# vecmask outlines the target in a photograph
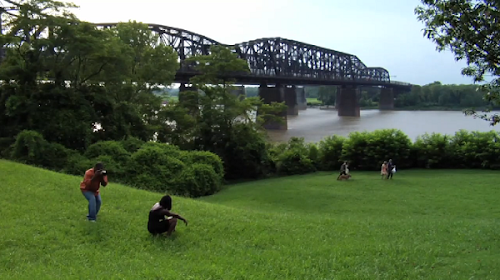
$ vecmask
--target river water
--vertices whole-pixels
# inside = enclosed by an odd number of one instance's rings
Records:
[[[491,127],[488,122],[480,119],[475,119],[471,116],[465,116],[461,111],[394,111],[362,110],[360,118],[352,117],[337,117],[337,110],[321,110],[317,108],[307,108],[307,110],[299,111],[299,116],[288,116],[288,130],[284,131],[270,130],[267,132],[273,142],[284,142],[293,137],[303,137],[306,142],[318,142],[327,136],[335,135],[348,136],[350,132],[359,131],[373,131],[379,129],[387,129],[391,128],[398,129],[407,134],[412,141],[415,141],[416,137],[425,133],[432,133],[433,132],[452,135],[457,131],[461,129],[472,131],[488,131],[493,130],[500,131],[500,126]]]

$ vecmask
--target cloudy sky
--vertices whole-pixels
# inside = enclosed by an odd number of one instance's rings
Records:
[[[230,44],[242,42],[264,37],[283,37],[357,55],[368,66],[373,67],[377,66],[386,68],[390,73],[393,80],[403,81],[421,85],[437,81],[448,84],[471,83],[471,78],[461,76],[461,69],[465,66],[465,62],[455,62],[452,53],[437,53],[434,44],[422,36],[423,24],[417,21],[414,10],[421,0],[311,0],[307,1],[291,0],[254,0],[248,1],[232,0],[72,0],[81,7],[73,12],[82,20],[93,22],[116,22],[132,20],[181,28],[201,34],[223,43]]]

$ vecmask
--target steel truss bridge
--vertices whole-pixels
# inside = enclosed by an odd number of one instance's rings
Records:
[[[236,79],[239,84],[260,84],[264,83],[294,85],[347,85],[370,86],[382,86],[407,90],[411,89],[411,84],[391,81],[389,73],[386,69],[379,67],[367,67],[357,56],[304,43],[279,37],[271,38],[263,38],[232,45],[223,44],[202,35],[182,29],[154,24],[147,24],[150,30],[158,35],[158,44],[170,45],[178,54],[182,65],[176,76],[176,82],[187,83],[196,73],[192,66],[182,62],[187,58],[197,55],[210,55],[210,47],[214,45],[221,45],[231,48],[242,59],[247,60],[251,73],[240,74],[236,73],[230,75],[230,78]],[[119,23],[97,23],[98,28],[112,28]]]

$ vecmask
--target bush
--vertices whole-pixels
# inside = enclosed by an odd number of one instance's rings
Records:
[[[451,158],[450,163],[450,167],[459,168],[497,168],[500,160],[500,143],[497,142],[500,138],[499,133],[494,131],[486,132],[469,132],[464,130],[460,130],[451,138],[448,144],[448,157]]]
[[[384,160],[393,159],[393,162],[400,168],[411,167],[410,152],[412,144],[408,136],[399,130],[393,129],[385,129],[371,132],[354,132],[350,134],[348,139],[343,143],[342,156],[342,160],[346,160],[350,162],[350,169],[371,170],[380,170],[380,167]]]
[[[213,153],[204,151],[183,151],[180,155],[180,160],[186,164],[190,165],[195,164],[206,164],[212,167],[215,172],[219,178],[219,181],[222,182],[224,175],[224,169],[222,161],[218,156]]]
[[[149,142],[144,143],[141,148],[155,148],[160,149],[165,153],[171,157],[180,158],[182,152],[178,146],[171,145],[169,144],[161,143],[149,141]]]
[[[75,151],[73,151],[68,157],[66,163],[66,164],[62,171],[65,173],[73,175],[82,176],[83,176],[88,169],[93,168],[96,162],[93,161]]]
[[[270,153],[276,165],[277,173],[281,175],[289,175],[304,174],[316,171],[316,167],[315,167],[313,162],[310,158],[310,150],[308,146],[304,142],[304,138],[297,138],[293,137],[286,144],[282,143],[275,146]]]
[[[186,196],[191,197],[199,197],[204,196],[211,195],[219,191],[222,186],[220,176],[214,171],[213,167],[207,164],[202,164],[196,163],[183,170],[177,179],[175,184],[172,190],[174,194]]]
[[[452,166],[451,160],[452,160],[450,143],[452,139],[450,136],[437,133],[427,134],[418,136],[414,144],[416,150],[417,160],[417,167],[426,168],[446,168]]]
[[[127,139],[123,140],[120,142],[124,149],[131,154],[135,152],[141,148],[145,143],[145,142],[137,138],[133,137],[128,137]]]
[[[41,134],[35,131],[28,130],[24,130],[17,135],[12,152],[10,158],[14,160],[29,164],[41,166],[44,159],[44,154],[47,143]]]
[[[340,169],[343,144],[346,138],[339,136],[333,136],[327,137],[319,143],[319,165],[321,170],[330,171],[336,170]]]
[[[0,158],[10,158],[10,156],[12,152],[13,146],[16,140],[16,138],[12,137],[2,137],[4,138],[0,138]]]
[[[131,159],[127,168],[127,173],[129,176],[129,182],[134,186],[138,188],[151,190],[161,192],[166,192],[172,189],[176,180],[179,175],[185,168],[185,164],[178,159],[171,156],[169,154],[166,150],[156,145],[148,145],[140,149],[131,156]]]
[[[231,133],[231,138],[224,148],[223,152],[220,152],[219,155],[223,161],[225,173],[225,178],[229,180],[244,179],[255,179],[266,175],[272,172],[272,164],[266,146],[266,142],[264,136],[259,132],[252,129],[245,125],[240,125],[234,124]]]
[[[130,153],[124,148],[120,142],[116,141],[103,141],[92,144],[88,147],[84,154],[88,159],[92,159],[94,160],[101,156],[107,156],[112,157],[114,161],[123,165],[127,165],[127,164],[130,159]],[[106,162],[103,163],[106,165]]]

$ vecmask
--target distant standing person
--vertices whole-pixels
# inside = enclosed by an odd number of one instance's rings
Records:
[[[90,169],[85,172],[84,178],[80,185],[80,189],[85,198],[88,200],[88,212],[87,219],[91,222],[95,222],[102,203],[99,189],[100,189],[101,184],[104,188],[108,184],[107,173],[104,169],[104,165],[101,163],[97,163],[94,167]]]
[[[384,161],[381,167],[381,179],[382,179],[388,175],[388,168],[387,161]]]
[[[156,235],[161,234],[166,232],[169,237],[175,230],[177,224],[177,220],[181,220],[185,223],[186,227],[188,224],[187,220],[175,213],[171,212],[172,206],[172,198],[168,195],[164,195],[158,203],[154,204],[149,213],[148,226],[147,225],[148,230],[151,234]]]
[[[348,164],[345,160],[344,163],[341,165],[340,169],[340,173],[337,179],[339,179],[341,175],[347,175]]]
[[[387,179],[392,179],[393,175],[393,170],[395,166],[392,161],[392,159],[389,159],[388,163],[387,164],[387,169],[388,173],[387,175]]]

